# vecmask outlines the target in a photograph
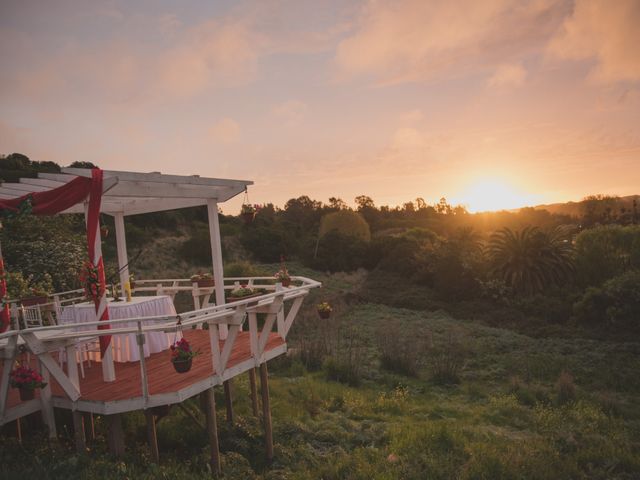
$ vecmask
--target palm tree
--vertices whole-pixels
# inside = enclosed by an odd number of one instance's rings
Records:
[[[487,252],[491,261],[492,273],[503,280],[515,290],[522,293],[529,294],[540,292],[550,285],[559,285],[570,279],[574,271],[573,256],[573,246],[567,237],[569,232],[566,227],[559,227],[547,232],[535,227],[529,226],[520,231],[513,231],[508,228],[504,228],[494,233],[490,239]]]

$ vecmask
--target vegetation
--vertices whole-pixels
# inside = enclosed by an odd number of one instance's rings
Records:
[[[322,280],[324,289],[310,293],[289,335],[288,355],[270,363],[273,419],[276,460],[271,466],[264,462],[261,422],[252,416],[246,377],[235,381],[237,420],[233,426],[219,422],[225,479],[502,478],[601,478],[630,479],[640,477],[640,388],[640,229],[635,201],[601,196],[590,197],[564,211],[555,205],[552,211],[534,209],[473,215],[443,199],[431,206],[420,198],[399,207],[376,206],[373,198],[357,196],[354,210],[337,197],[325,204],[305,196],[289,200],[282,209],[267,204],[257,211],[254,222],[246,224],[237,216],[220,216],[226,275],[274,275],[284,254],[290,274]],[[14,423],[5,425],[0,443],[0,479],[34,475],[44,478],[209,478],[208,443],[205,432],[185,413],[176,409],[158,423],[161,465],[150,463],[143,415],[139,411],[125,416],[128,455],[116,461],[106,453],[105,420],[97,417],[97,437],[85,455],[74,454],[68,412],[58,411],[60,443],[48,444],[36,418],[23,422],[24,445],[16,445]],[[1,234],[11,296],[20,296],[38,286],[59,289],[75,286],[84,255],[82,218],[55,218],[36,222],[25,218],[7,220]],[[127,219],[127,239],[136,278],[185,277],[210,269],[210,250],[205,210],[195,208]],[[0,159],[0,166],[12,166],[10,175],[54,167],[12,155]],[[114,271],[115,246],[111,237],[103,243],[109,273]],[[332,314],[321,319],[317,306],[327,302]],[[196,399],[184,403],[202,422]],[[178,309],[192,308],[188,302],[178,299]]]

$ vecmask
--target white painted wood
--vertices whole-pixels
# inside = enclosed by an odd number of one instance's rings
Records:
[[[249,312],[248,315],[249,322],[250,344],[251,353],[253,358],[259,358],[258,332],[257,325],[257,314],[253,312]]]
[[[75,345],[70,345],[66,348],[67,368],[68,378],[80,393],[80,382],[79,377],[78,366],[76,360],[76,349]]]
[[[220,370],[220,375],[223,375],[227,365],[234,344],[239,330],[239,325],[230,325],[228,335],[224,343],[222,352],[220,356],[220,361],[219,366]]]
[[[127,254],[125,226],[123,213],[118,212],[114,215],[117,249],[118,264],[120,273],[120,281],[121,289],[124,289],[124,285],[129,279],[128,256]]]
[[[220,339],[219,332],[219,327],[216,323],[209,322],[209,330],[210,344],[212,355],[212,363],[214,371],[216,376],[221,376],[221,356],[219,343]]]
[[[40,392],[40,398],[43,421],[47,426],[48,430],[48,435],[50,439],[56,438],[57,434],[56,429],[55,418],[53,408],[51,388],[50,377],[49,371],[44,366],[41,361],[38,361],[40,373],[43,378],[43,382],[47,384]]]
[[[16,344],[17,345],[18,336],[14,334],[8,341],[7,347],[5,347],[8,354],[4,359],[2,373],[0,380],[0,417],[4,416],[7,403],[9,389],[10,387],[10,373],[14,365],[17,352]]]
[[[208,219],[212,256],[212,261],[213,275],[215,284],[216,302],[219,306],[225,304],[224,283],[224,275],[222,259],[221,239],[218,212],[218,206],[217,201],[210,198],[207,202]],[[221,338],[225,339],[227,335],[227,326],[221,326],[220,331]]]

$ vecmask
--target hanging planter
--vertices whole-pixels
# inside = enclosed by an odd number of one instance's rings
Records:
[[[182,338],[170,347],[171,351],[171,361],[176,372],[181,373],[187,373],[191,368],[193,358],[201,353],[198,351],[193,351],[189,343],[185,338]],[[179,323],[177,328],[181,328]]]
[[[20,398],[23,401],[31,400],[35,398],[35,389],[43,388],[48,384],[43,381],[42,376],[36,371],[28,366],[20,365],[10,372],[10,386],[19,390]]]
[[[289,287],[291,284],[291,277],[284,263],[284,257],[285,256],[281,255],[281,267],[279,271],[274,274],[274,277],[277,283],[281,283],[283,287]]]
[[[326,319],[330,318],[332,311],[332,307],[326,302],[322,302],[316,306],[317,311],[319,315],[322,319]]]
[[[242,213],[241,214],[242,218],[245,224],[248,225],[252,223],[254,221],[256,213],[254,212],[244,212]]]
[[[192,358],[190,358],[186,360],[172,360],[172,363],[174,368],[176,372],[180,373],[184,373],[189,372],[192,366]]]
[[[245,188],[243,203],[241,207],[240,215],[246,225],[251,224],[254,220],[257,212],[260,210],[261,206],[257,204],[251,204],[249,200],[248,193],[247,189]]]
[[[101,239],[102,238],[107,238],[109,233],[109,229],[106,225],[102,225],[100,228]]]

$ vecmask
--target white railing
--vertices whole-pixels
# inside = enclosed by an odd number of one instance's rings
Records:
[[[22,330],[11,330],[0,335],[0,356],[5,360],[0,381],[0,425],[15,418],[20,413],[32,407],[37,407],[38,399],[19,404],[19,410],[8,415],[6,409],[9,385],[9,375],[19,351],[18,344],[23,343],[26,349],[37,357],[46,380],[51,374],[69,398],[70,408],[91,411],[106,413],[101,407],[82,400],[81,385],[76,361],[75,350],[77,344],[105,336],[124,334],[136,334],[140,360],[141,396],[118,402],[118,411],[127,411],[178,402],[186,395],[191,396],[268,360],[266,346],[275,324],[277,333],[284,341],[304,299],[311,288],[322,286],[319,282],[303,277],[293,277],[293,285],[286,288],[273,283],[273,277],[256,277],[252,278],[229,278],[224,280],[233,283],[224,286],[228,291],[240,283],[267,290],[262,295],[233,301],[222,305],[214,305],[175,315],[154,316],[82,323],[82,331],[78,331],[78,324],[47,326]],[[156,332],[170,333],[176,331],[178,322],[184,330],[207,323],[209,329],[210,353],[214,375],[190,386],[182,396],[167,394],[150,395],[144,350],[145,333]],[[228,364],[236,340],[247,318],[250,347],[250,358],[230,368]],[[191,281],[186,279],[136,281],[136,291],[157,291],[158,285],[171,282],[170,288],[200,292],[201,288],[182,284]],[[41,409],[53,419],[51,386],[47,385],[41,392]],[[66,350],[67,360],[66,374],[50,353]],[[228,326],[227,339],[221,339],[220,325]],[[259,313],[265,314],[263,326],[259,330],[257,317]],[[285,315],[284,304],[291,301],[291,306]],[[156,283],[155,288],[140,286],[146,283]],[[64,297],[77,291],[59,293]],[[65,399],[55,399],[59,403]]]

